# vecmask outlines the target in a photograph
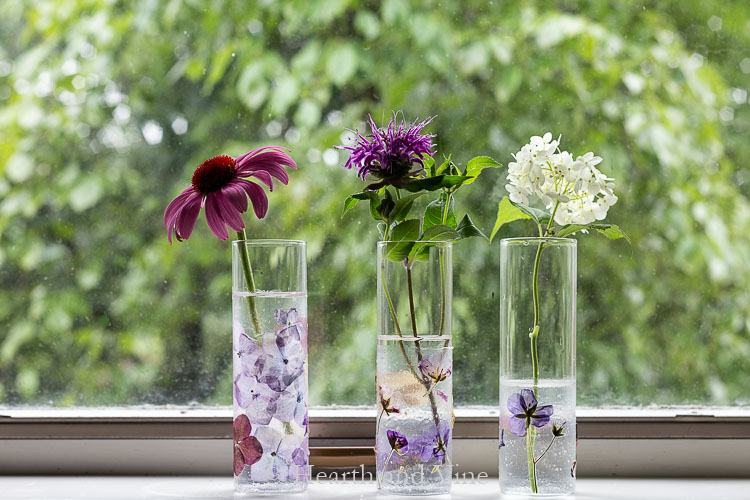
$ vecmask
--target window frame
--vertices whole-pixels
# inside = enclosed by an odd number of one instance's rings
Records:
[[[0,410],[0,470],[8,474],[228,474],[231,469],[231,409],[227,407],[212,408],[160,408],[10,409]],[[693,407],[635,408],[581,408],[576,411],[579,442],[577,471],[583,476],[660,477],[750,477],[746,459],[750,454],[750,408]],[[329,407],[310,409],[311,464],[318,470],[374,466],[374,443],[375,409],[360,407]],[[454,461],[458,472],[497,474],[498,409],[491,407],[457,407],[454,431]]]

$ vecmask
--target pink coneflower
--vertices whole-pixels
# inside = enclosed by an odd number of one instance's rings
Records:
[[[289,176],[283,167],[297,168],[296,164],[283,148],[274,146],[255,149],[236,158],[222,155],[210,158],[197,167],[192,177],[191,185],[173,200],[167,207],[164,214],[164,223],[171,245],[173,231],[178,241],[188,239],[193,230],[202,207],[205,207],[206,218],[209,228],[220,240],[226,240],[229,236],[227,226],[235,231],[242,231],[245,227],[241,214],[248,210],[247,196],[251,200],[255,214],[260,219],[265,217],[268,207],[267,195],[261,186],[247,179],[254,178],[273,190],[273,177],[287,185]]]

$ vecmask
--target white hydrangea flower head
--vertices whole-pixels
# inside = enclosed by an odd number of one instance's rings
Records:
[[[535,136],[514,155],[515,162],[509,162],[506,189],[512,202],[529,205],[529,197],[536,196],[550,213],[554,213],[554,220],[558,225],[574,224],[588,224],[605,218],[609,208],[616,203],[618,198],[614,193],[614,182],[595,167],[604,160],[590,151],[574,159],[568,151],[559,151],[560,138],[553,140],[550,132],[540,136]]]

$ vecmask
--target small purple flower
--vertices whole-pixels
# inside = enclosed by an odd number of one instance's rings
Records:
[[[538,428],[542,428],[548,424],[553,413],[553,405],[538,406],[538,402],[532,390],[528,389],[522,389],[520,393],[515,393],[510,395],[507,402],[507,407],[511,415],[509,423],[510,431],[517,436],[522,437],[526,435],[528,427],[531,425]]]
[[[399,187],[409,181],[409,177],[413,176],[424,168],[423,155],[434,155],[432,140],[434,135],[421,133],[422,129],[434,119],[434,116],[421,122],[406,123],[400,110],[394,114],[386,129],[378,128],[371,116],[369,116],[370,133],[365,137],[355,130],[356,142],[354,146],[336,146],[336,148],[350,150],[350,156],[344,167],[350,169],[355,166],[358,170],[358,175],[363,181],[369,173],[382,181],[366,187],[369,189],[376,189],[389,184]]]
[[[450,361],[445,359],[441,353],[436,353],[426,357],[418,362],[418,367],[421,373],[426,379],[430,379],[435,384],[446,379],[451,376]]]
[[[391,449],[401,455],[408,451],[409,447],[408,441],[406,437],[402,434],[396,431],[391,430],[387,430],[386,434],[390,445]]]
[[[378,393],[378,397],[380,408],[387,415],[394,413],[400,413],[400,408],[396,407],[397,401],[397,396],[392,389],[386,386],[382,386],[378,385],[377,389]]]
[[[433,458],[441,462],[445,460],[447,452],[447,445],[449,441],[450,433],[450,428],[446,428],[442,435],[435,430],[431,431],[427,431],[424,435],[423,445],[420,458],[423,462],[427,462],[433,459]]]

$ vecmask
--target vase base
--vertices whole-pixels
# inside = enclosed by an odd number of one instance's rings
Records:
[[[288,483],[280,482],[255,482],[238,484],[236,481],[234,488],[235,495],[239,496],[264,495],[284,495],[303,492],[307,489],[307,483],[295,482]]]

